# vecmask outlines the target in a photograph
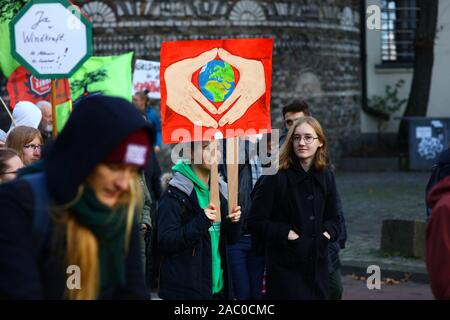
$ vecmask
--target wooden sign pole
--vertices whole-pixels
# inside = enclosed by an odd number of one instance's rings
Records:
[[[6,105],[1,97],[0,96],[0,100],[6,111],[11,119],[12,122],[15,128],[17,125],[17,124],[10,111]]]
[[[52,113],[52,122],[53,126],[52,135],[53,140],[56,139],[57,135],[57,130],[56,111],[56,81],[55,79],[51,79],[51,93]]]
[[[238,154],[239,146],[239,137],[234,137],[226,140],[227,145],[226,148],[227,179],[228,183],[228,214],[231,214],[232,210],[238,205],[238,171],[239,163],[238,165],[239,153]]]
[[[217,155],[218,151],[218,142],[219,141],[215,140],[211,142],[211,157],[212,159],[210,175],[210,201],[215,205],[216,209],[216,222],[221,220],[220,201],[219,186],[218,163],[218,159]]]

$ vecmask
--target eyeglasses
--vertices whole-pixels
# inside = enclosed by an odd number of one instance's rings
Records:
[[[311,135],[307,135],[303,136],[299,135],[295,135],[293,138],[293,142],[296,144],[300,143],[302,139],[303,139],[306,144],[312,144],[315,139],[319,139],[318,137],[314,137]]]
[[[0,175],[11,174],[17,174],[17,171],[10,171],[8,172],[4,172],[0,173]]]
[[[29,145],[24,145],[24,148],[28,149],[32,149],[31,148],[36,151],[36,150],[41,151],[42,147],[42,145],[28,144]]]

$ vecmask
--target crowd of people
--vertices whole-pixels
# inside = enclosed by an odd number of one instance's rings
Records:
[[[52,141],[51,104],[44,102],[35,105],[29,102],[20,102],[14,107],[12,127],[0,137],[4,144],[0,151],[0,298],[17,299],[150,299],[152,291],[164,299],[238,300],[283,299],[288,300],[341,299],[343,291],[338,250],[345,247],[347,236],[344,212],[335,180],[334,169],[328,155],[328,141],[323,128],[305,101],[296,100],[282,108],[284,124],[279,141],[279,157],[277,174],[264,175],[264,165],[258,155],[249,151],[260,140],[248,137],[238,140],[245,151],[243,163],[238,168],[238,205],[228,210],[227,163],[219,164],[219,207],[214,204],[210,188],[211,166],[221,155],[210,141],[187,142],[183,159],[175,163],[169,175],[162,175],[158,157],[162,149],[160,120],[146,92],[137,92],[133,98],[134,105],[122,99],[98,95],[84,97],[75,104],[70,118],[56,140]],[[439,195],[449,187],[445,176],[429,197],[433,211],[430,228],[448,226],[448,212]],[[429,236],[434,248],[448,249],[448,238],[439,239]],[[431,260],[439,253],[430,248],[428,265],[433,269],[443,269]],[[80,269],[79,279],[69,285],[69,278],[74,266]],[[449,287],[439,285],[440,297],[449,297]],[[438,281],[448,280],[448,273],[443,272]]]

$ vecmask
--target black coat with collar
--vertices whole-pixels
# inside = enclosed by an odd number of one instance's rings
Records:
[[[253,195],[248,224],[251,233],[264,240],[266,245],[267,277],[267,299],[325,299],[328,295],[328,262],[327,255],[329,242],[336,241],[340,232],[340,220],[337,208],[335,179],[332,171],[328,168],[320,172],[313,167],[306,173],[299,164],[296,163],[286,170],[280,170],[276,175],[265,176],[255,188]],[[301,236],[296,240],[288,240],[288,234],[291,229]],[[332,236],[330,241],[323,235],[324,230]]]
[[[211,240],[208,230],[211,224],[199,204],[194,188],[189,188],[183,183],[181,188],[171,184],[163,194],[158,208],[157,221],[157,228],[158,250],[162,257],[162,263],[160,271],[160,287],[159,296],[164,299],[175,300],[209,300],[213,298],[212,291],[212,269]],[[221,229],[219,241],[219,249],[224,279],[224,286],[222,298],[229,300],[233,299],[232,283],[227,252],[227,246],[236,242],[239,238],[242,222],[242,218],[238,223],[234,223],[227,219],[228,211],[227,199],[223,196],[227,192],[221,190],[220,196],[221,208]]]

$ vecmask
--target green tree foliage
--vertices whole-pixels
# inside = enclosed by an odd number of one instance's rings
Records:
[[[29,0],[0,0],[0,23],[3,22],[7,21],[13,18],[28,1]]]
[[[85,94],[89,93],[88,88],[89,85],[98,82],[103,81],[108,77],[107,70],[105,69],[101,69],[91,72],[87,73],[85,77],[81,80],[78,80],[71,82],[70,86],[71,88],[71,92],[76,92],[83,88],[83,94]]]

